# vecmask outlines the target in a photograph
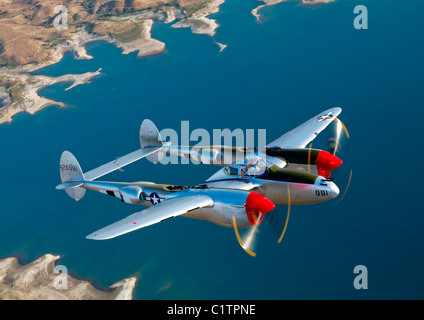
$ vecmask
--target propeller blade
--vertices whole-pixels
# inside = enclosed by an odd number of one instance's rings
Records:
[[[289,185],[287,185],[288,197],[288,207],[287,216],[284,228],[281,234],[281,235],[278,240],[277,243],[281,243],[282,240],[285,234],[287,227],[289,219],[290,214],[291,200],[290,189]]]
[[[270,213],[265,215],[266,218],[272,230],[276,237],[277,241],[277,243],[281,243],[282,240],[286,232],[288,224],[291,208],[291,199],[290,190],[289,186],[287,186],[288,196],[288,203],[287,214],[286,216],[283,210],[283,206],[279,206],[276,211]]]
[[[333,136],[329,139],[330,143],[330,150],[333,154],[334,156],[341,148],[341,143],[344,134],[346,135],[349,140],[350,137],[349,132],[344,124],[340,119],[336,118],[333,123],[334,123],[334,136]]]
[[[312,143],[313,142],[311,142],[308,148],[308,172],[311,172],[311,167],[310,165],[311,159]]]
[[[233,216],[233,225],[237,239],[240,245],[244,250],[247,253],[251,256],[254,257],[256,256],[256,253],[250,250],[247,245],[243,242],[238,231],[236,220],[235,216]],[[257,229],[258,225],[256,225],[256,226],[251,229]]]
[[[352,174],[353,173],[351,169],[350,172],[350,173],[347,185],[344,192],[342,196],[335,204],[336,204],[340,203],[345,196],[349,188],[351,182]]]
[[[264,215],[271,211],[275,208],[275,204],[271,201],[262,195],[256,192],[250,192],[246,200],[245,205],[245,209],[250,227],[246,229],[247,231],[241,237],[238,230],[235,216],[233,216],[233,225],[237,239],[241,247],[250,255],[254,257],[256,256],[256,253],[252,251],[256,241],[256,235],[259,231],[259,227],[264,217]]]
[[[350,138],[349,132],[348,131],[344,123],[338,118],[334,119],[336,120],[336,122],[340,123],[342,126],[345,132],[347,137]]]

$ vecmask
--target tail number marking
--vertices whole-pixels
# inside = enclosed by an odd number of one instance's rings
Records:
[[[63,171],[77,171],[77,167],[75,165],[69,164],[71,165],[60,165],[60,170]]]

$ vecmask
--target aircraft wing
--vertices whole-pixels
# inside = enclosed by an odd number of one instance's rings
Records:
[[[104,240],[113,238],[129,232],[137,230],[173,217],[178,216],[196,209],[211,206],[215,203],[209,196],[201,195],[194,195],[192,196],[185,196],[166,200],[149,208],[133,214],[106,227],[94,232],[86,237],[87,239],[96,240]]]
[[[267,147],[296,148],[304,148],[323,130],[341,113],[342,109],[337,107],[335,108],[329,109],[319,114],[292,130],[267,145]]]

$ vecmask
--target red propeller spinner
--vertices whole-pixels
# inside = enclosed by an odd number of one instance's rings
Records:
[[[325,178],[329,178],[331,174],[332,170],[340,166],[343,162],[341,159],[334,155],[326,151],[323,151],[323,150],[318,153],[316,161],[317,171],[318,169],[318,174],[325,177]]]
[[[260,194],[256,192],[251,192],[248,196],[246,200],[245,207],[249,223],[252,227],[258,225],[262,222],[264,215],[275,208],[275,204],[267,198]]]

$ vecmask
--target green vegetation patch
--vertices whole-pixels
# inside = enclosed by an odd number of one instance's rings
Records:
[[[209,26],[208,24],[201,20],[192,18],[189,18],[185,20],[187,21],[185,22],[193,24],[200,28],[205,29],[203,28],[208,28]]]
[[[199,10],[206,6],[212,0],[205,0],[196,4],[187,5],[182,7],[184,10],[187,16],[191,16],[192,15]]]
[[[131,29],[125,32],[117,34],[111,33],[110,35],[120,41],[124,43],[133,41],[141,37],[143,30],[143,26],[140,24],[134,23],[134,27]]]

